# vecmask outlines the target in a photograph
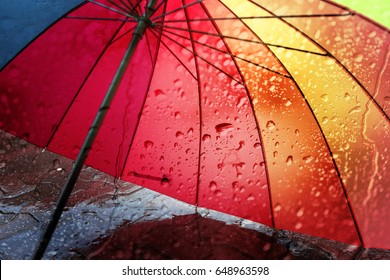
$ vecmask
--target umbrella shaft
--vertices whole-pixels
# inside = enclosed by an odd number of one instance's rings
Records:
[[[86,159],[108,110],[112,102],[112,100],[118,88],[129,63],[136,49],[144,34],[149,23],[149,19],[153,12],[157,1],[155,0],[151,0],[148,5],[147,9],[142,17],[140,18],[136,28],[132,35],[132,39],[127,49],[107,92],[91,126],[77,157],[67,181],[58,199],[54,212],[37,249],[34,256],[34,259],[41,259],[44,254],[58,223],[64,208],[72,191]]]

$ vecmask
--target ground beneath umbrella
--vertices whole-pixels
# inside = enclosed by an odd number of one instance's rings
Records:
[[[205,209],[200,209],[140,187],[119,181],[87,166],[83,171],[75,190],[46,254],[46,258],[53,259],[390,259],[390,250],[362,249],[334,241],[283,231],[276,231],[259,224]],[[40,149],[4,132],[0,133],[0,259],[30,259],[42,232],[42,228],[49,218],[51,209],[72,164],[70,160]]]

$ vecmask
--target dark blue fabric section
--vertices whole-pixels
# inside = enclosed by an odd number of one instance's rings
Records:
[[[83,0],[0,0],[0,69],[42,31],[53,22],[77,5],[83,2]]]

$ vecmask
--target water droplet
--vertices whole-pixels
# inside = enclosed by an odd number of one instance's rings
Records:
[[[257,149],[260,148],[261,148],[261,144],[257,142],[258,143],[256,143],[252,146]]]
[[[251,194],[248,198],[247,196],[247,201],[254,201],[255,200],[255,196],[254,198]]]
[[[355,62],[362,62],[363,60],[363,55],[361,54],[359,54],[354,58]]]
[[[374,38],[376,35],[377,37],[377,35],[376,31],[372,31],[368,36],[370,38]]]
[[[217,189],[217,185],[215,181],[211,181],[209,185],[210,190],[212,191],[216,191]]]
[[[148,152],[149,151],[153,148],[154,143],[151,141],[146,141],[144,142],[144,146]]]
[[[239,148],[238,146],[237,151],[241,150],[244,146],[245,145],[245,141],[240,141],[239,144]]]
[[[390,96],[385,96],[384,99],[385,102],[390,103]]]
[[[181,115],[179,111],[175,112],[174,115],[175,119],[180,119],[181,117]]]
[[[211,136],[208,134],[204,134],[202,138],[202,141],[205,142],[209,142],[211,140]]]
[[[287,157],[286,162],[287,166],[291,166],[293,163],[293,158],[291,155]]]
[[[276,204],[274,208],[274,211],[277,212],[281,211],[282,208],[280,204]]]
[[[181,131],[177,131],[175,135],[177,137],[175,138],[181,139],[185,136],[184,135]]]
[[[273,130],[275,127],[275,123],[271,120],[267,122],[266,126],[269,130]]]
[[[290,101],[289,99],[283,104],[287,107],[288,107],[292,105],[291,99]]]
[[[353,108],[349,111],[349,114],[357,113],[361,111],[361,106],[357,106]]]
[[[321,99],[325,102],[326,102],[330,99],[329,98],[327,94],[323,94],[322,96],[321,94]]]
[[[295,224],[295,229],[298,230],[302,228],[303,226],[303,224],[299,222]]]
[[[228,132],[233,130],[234,128],[234,126],[232,124],[228,123],[222,123],[215,126],[215,128],[216,132],[222,135],[222,136],[226,136],[228,133]]]
[[[155,96],[159,98],[164,98],[165,97],[165,93],[160,89],[156,89],[154,92]]]
[[[177,87],[179,87],[183,85],[183,81],[179,80],[181,79],[177,79],[174,81],[174,85]]]
[[[296,213],[297,217],[302,217],[304,214],[304,208],[302,207],[300,208],[298,208]]]
[[[243,97],[239,98],[239,99],[236,106],[238,107],[236,108],[240,108],[245,104],[246,104],[247,97],[246,99],[246,97]]]
[[[303,159],[305,162],[306,163],[310,163],[314,158],[310,155],[308,156],[303,157]]]

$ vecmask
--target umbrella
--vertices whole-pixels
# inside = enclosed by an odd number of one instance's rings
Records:
[[[390,249],[389,205],[389,178],[386,166],[389,160],[389,32],[387,28],[330,1],[276,1],[266,0],[246,1],[218,0],[192,1],[84,1],[84,2],[55,22],[4,67],[0,75],[1,101],[0,128],[36,145],[77,160],[55,214],[58,219],[83,163],[126,181],[147,187],[191,204],[219,211],[271,226],[366,247]]]

